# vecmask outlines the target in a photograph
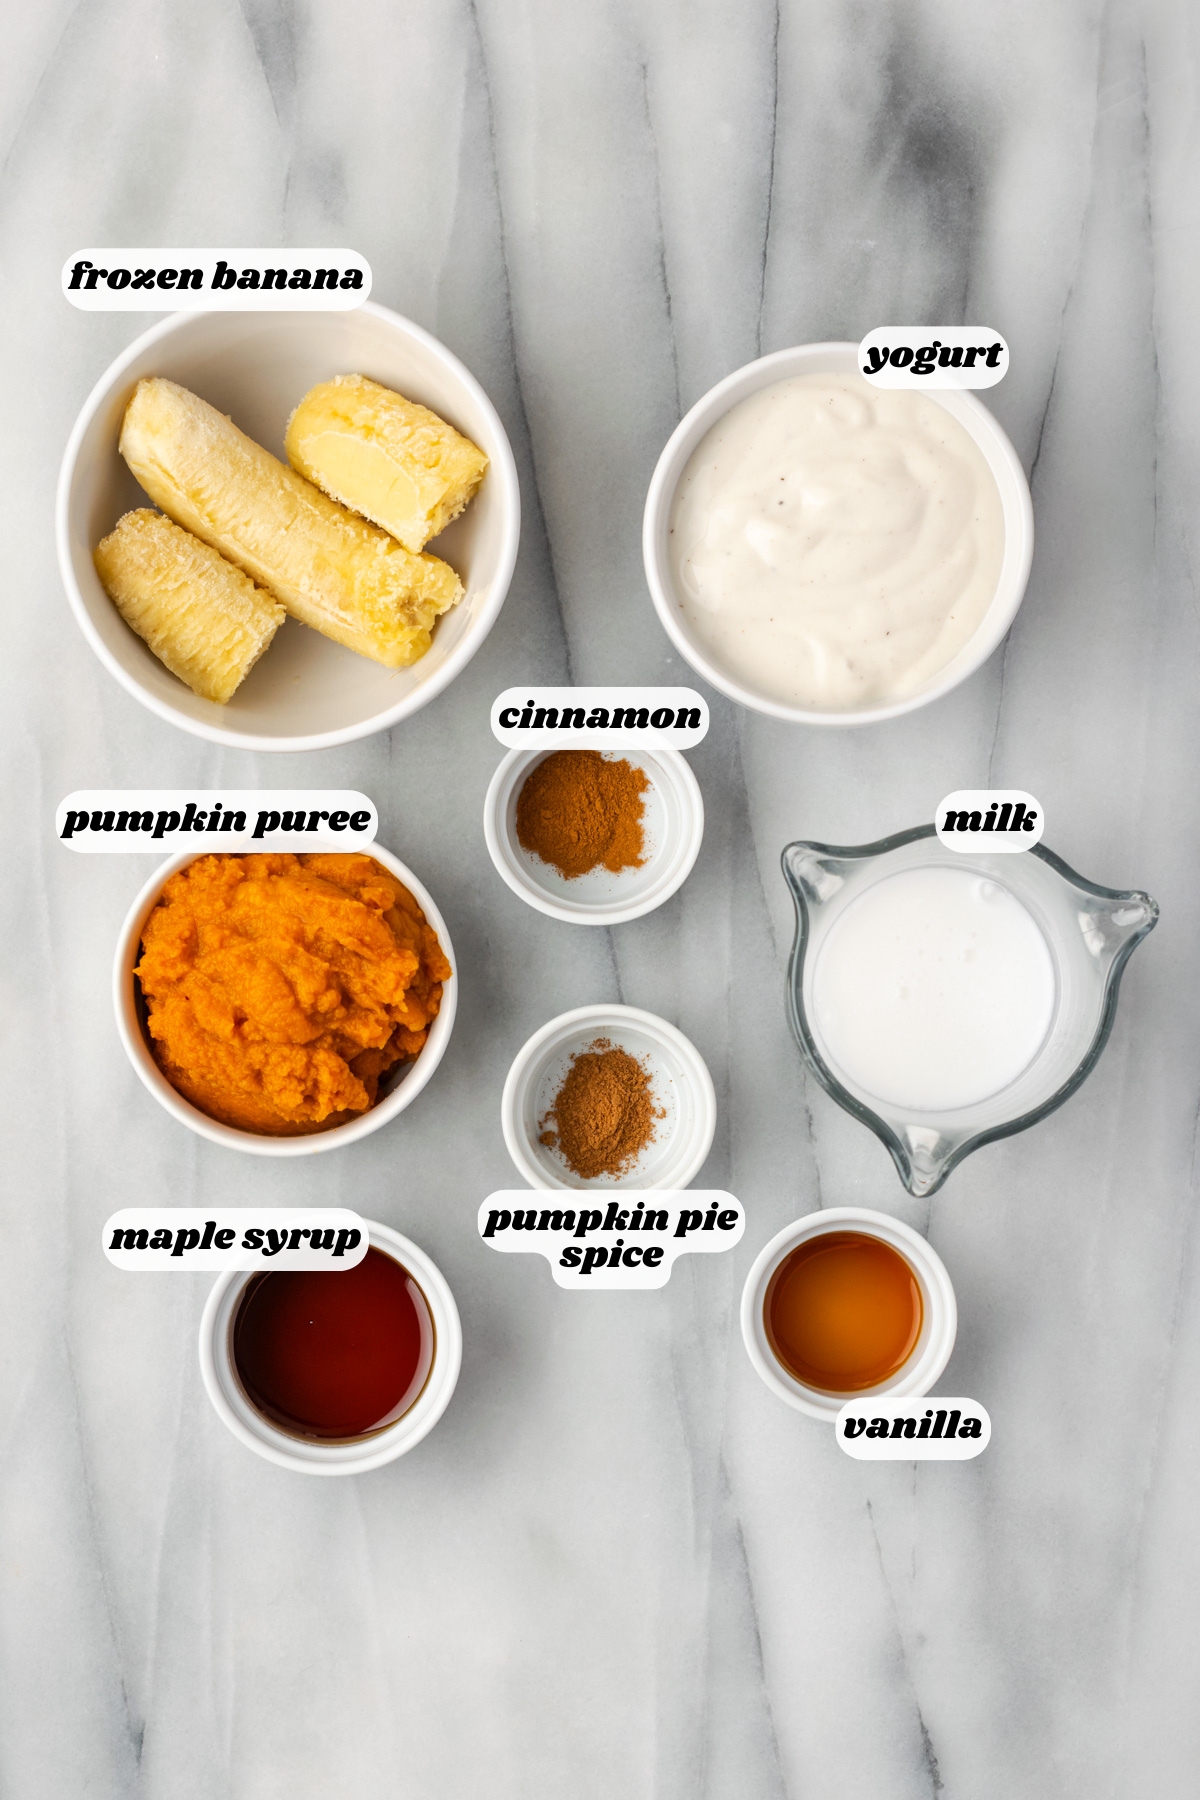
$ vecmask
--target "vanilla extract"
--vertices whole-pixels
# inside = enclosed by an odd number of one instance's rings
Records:
[[[804,1385],[829,1393],[851,1394],[875,1387],[897,1374],[912,1354],[920,1337],[924,1315],[921,1287],[908,1261],[890,1245],[861,1231],[830,1231],[802,1241],[779,1263],[768,1285],[763,1306],[763,1323],[769,1345],[784,1369]]]

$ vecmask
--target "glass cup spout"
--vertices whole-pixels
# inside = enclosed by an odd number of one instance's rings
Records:
[[[970,854],[947,850],[930,824],[869,845],[845,848],[801,841],[786,846],[782,856],[783,871],[796,907],[796,933],[787,974],[789,1020],[804,1060],[831,1097],[882,1139],[908,1192],[920,1197],[936,1192],[954,1167],[983,1144],[1027,1128],[1055,1110],[1081,1085],[1099,1058],[1114,1022],[1120,978],[1131,953],[1157,923],[1158,905],[1144,891],[1114,891],[1087,881],[1040,844],[1018,855]],[[1013,1082],[976,1103],[926,1113],[881,1100],[833,1065],[812,1012],[812,974],[824,940],[839,915],[867,888],[900,871],[933,867],[967,868],[1007,889],[1037,922],[1054,963],[1055,995],[1052,1021],[1038,1052]]]

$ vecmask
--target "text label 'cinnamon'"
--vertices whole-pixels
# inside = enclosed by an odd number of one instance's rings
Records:
[[[630,687],[536,687],[532,685],[507,689],[495,699],[490,713],[493,733],[507,748],[540,749],[582,748],[600,750],[631,744],[691,749],[701,742],[709,729],[709,709],[702,695],[688,688]]]

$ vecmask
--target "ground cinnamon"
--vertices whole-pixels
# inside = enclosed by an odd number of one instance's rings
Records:
[[[601,866],[613,872],[644,864],[643,795],[651,784],[644,771],[625,760],[608,760],[597,750],[566,750],[553,753],[533,768],[520,791],[516,812],[517,837],[523,848],[556,868],[566,879],[573,879]]]
[[[655,1134],[655,1121],[665,1116],[665,1109],[655,1108],[649,1072],[633,1055],[602,1037],[575,1055],[551,1108],[540,1122],[540,1143],[558,1149],[573,1172],[582,1179],[620,1175],[628,1170]]]

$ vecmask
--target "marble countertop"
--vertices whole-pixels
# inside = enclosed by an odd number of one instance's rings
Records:
[[[405,0],[50,2],[9,12],[1,87],[5,424],[0,439],[6,615],[0,715],[9,854],[0,900],[4,977],[0,1526],[0,1791],[16,1800],[316,1800],[353,1795],[418,1800],[1002,1800],[1194,1795],[1200,1748],[1199,1478],[1200,1300],[1194,1227],[1200,1056],[1197,523],[1200,22],[1183,0],[953,6],[945,0]],[[146,318],[72,312],[58,293],[61,261],[81,243],[351,244],[371,260],[377,298],[434,331],[476,372],[502,413],[518,459],[526,516],[516,580],[488,644],[448,693],[392,733],[320,755],[260,759],[193,740],[147,713],[101,669],[71,620],[55,566],[52,499],[65,436],[91,384]],[[791,729],[711,696],[713,732],[692,757],[709,818],[700,863],[679,896],[647,919],[591,933],[538,916],[501,885],[483,850],[481,799],[498,758],[487,704],[511,682],[692,681],[657,624],[640,569],[640,510],[654,459],[678,417],[713,381],[761,352],[901,319],[988,323],[1008,338],[1013,372],[988,397],[1031,475],[1038,538],[1029,592],[1005,647],[949,698],[890,725],[855,731]],[[422,874],[446,914],[461,972],[460,1014],[445,1062],[418,1106],[368,1141],[304,1165],[238,1157],[180,1130],[141,1088],[117,1044],[108,987],[113,941],[146,862],[72,855],[50,836],[54,803],[77,787],[288,783],[368,790],[386,843]],[[1046,805],[1049,845],[1091,878],[1156,896],[1163,921],[1129,968],[1113,1041],[1084,1090],[1042,1126],[974,1155],[930,1203],[906,1197],[881,1146],[805,1077],[784,1020],[783,976],[792,923],[778,852],[799,835],[852,844],[921,822],[953,787],[1027,787]],[[464,1374],[447,1418],[413,1455],[361,1479],[310,1482],[255,1459],[224,1430],[201,1391],[194,1340],[210,1277],[133,1278],[102,1261],[97,1231],[111,1210],[168,1198],[189,1204],[349,1204],[414,1236],[445,1270],[464,1316]],[[700,1185],[729,1187],[747,1206],[746,1237],[727,1257],[684,1259],[662,1292],[579,1296],[556,1289],[541,1259],[493,1257],[475,1235],[479,1199],[513,1180],[498,1124],[502,1076],[526,1036],[568,1006],[618,998],[673,1019],[700,1047],[718,1086],[719,1131]],[[928,1233],[957,1285],[960,1337],[941,1389],[978,1397],[994,1420],[987,1454],[966,1465],[857,1464],[756,1380],[736,1332],[739,1287],[760,1245],[796,1214],[838,1203],[885,1208]]]

